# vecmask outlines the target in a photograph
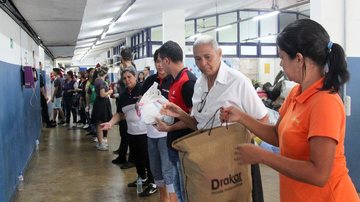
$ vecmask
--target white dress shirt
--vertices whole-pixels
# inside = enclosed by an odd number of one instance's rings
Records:
[[[211,123],[206,124],[220,107],[227,107],[232,105],[236,106],[248,114],[256,119],[261,119],[266,116],[267,112],[266,108],[257,94],[249,78],[248,78],[239,71],[229,67],[222,61],[215,81],[213,87],[209,90],[206,76],[203,73],[200,78],[196,82],[194,88],[194,94],[192,98],[193,105],[191,114],[198,122],[197,129],[206,129],[211,127]],[[213,127],[221,126],[219,111],[216,113]],[[200,113],[199,110],[201,105],[204,105]],[[204,101],[202,103],[202,97]]]

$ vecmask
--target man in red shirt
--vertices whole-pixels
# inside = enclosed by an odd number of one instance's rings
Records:
[[[169,101],[176,104],[189,114],[191,112],[192,104],[192,99],[196,78],[188,69],[184,67],[183,60],[183,52],[181,48],[177,43],[172,41],[168,41],[162,45],[159,49],[159,54],[158,58],[161,60],[161,65],[168,74],[173,76],[174,80],[169,89],[168,98]],[[170,160],[177,172],[174,178],[174,188],[176,193],[178,197],[179,202],[185,201],[183,185],[178,154],[171,146],[172,142],[177,139],[186,135],[192,132],[184,123],[176,119],[174,125],[168,125],[162,121],[158,120],[156,127],[160,131],[168,132],[167,139],[169,155]]]

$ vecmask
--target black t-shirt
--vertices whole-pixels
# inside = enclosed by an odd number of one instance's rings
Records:
[[[59,77],[57,77],[54,81],[54,88],[57,88],[57,93],[55,94],[55,98],[59,98],[62,97],[63,89],[63,82],[61,78]]]
[[[97,97],[101,97],[100,94],[100,90],[103,89],[104,89],[106,93],[109,89],[108,85],[107,84],[104,80],[97,78],[94,82],[94,83],[95,90]]]
[[[40,72],[40,78],[39,76],[40,80],[40,88],[45,87],[45,83],[44,78]]]
[[[126,88],[126,91],[119,96],[119,100],[117,103],[117,112],[119,113],[123,113],[122,108],[129,105],[136,104],[141,94],[141,88],[142,88],[141,84],[137,83],[133,90],[130,93]]]

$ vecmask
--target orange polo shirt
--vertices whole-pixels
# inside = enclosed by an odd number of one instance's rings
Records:
[[[280,197],[282,202],[348,202],[359,201],[359,197],[349,176],[344,153],[344,147],[345,127],[346,123],[343,102],[338,94],[331,94],[327,91],[319,91],[323,84],[323,77],[303,92],[302,93],[300,85],[294,87],[283,104],[279,111],[282,119],[278,128],[279,136],[280,154],[289,158],[306,161],[310,160],[310,137],[319,136],[334,139],[337,143],[336,150],[331,175],[324,187],[319,187],[298,181],[280,174]]]

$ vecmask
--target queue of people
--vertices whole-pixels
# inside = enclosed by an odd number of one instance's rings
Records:
[[[145,197],[160,191],[160,201],[186,201],[182,172],[178,152],[171,146],[173,141],[197,130],[209,128],[208,121],[215,116],[213,127],[221,126],[225,122],[230,123],[238,122],[244,125],[255,135],[263,141],[280,147],[279,155],[264,150],[253,144],[238,145],[234,150],[239,165],[251,164],[252,185],[253,189],[252,201],[264,201],[259,164],[266,164],[280,173],[280,197],[282,202],[293,201],[359,201],[359,197],[349,176],[344,153],[345,115],[343,103],[339,95],[339,90],[349,79],[344,52],[341,46],[330,41],[330,37],[321,25],[309,19],[302,19],[289,24],[276,38],[282,67],[288,79],[297,83],[280,109],[280,117],[276,125],[270,125],[267,110],[248,78],[240,72],[229,67],[222,60],[222,51],[215,39],[205,35],[199,36],[193,44],[193,53],[196,64],[202,74],[197,79],[183,63],[183,51],[177,42],[169,41],[163,44],[154,54],[154,61],[157,73],[149,76],[147,67],[139,77],[131,56],[131,48],[124,49],[121,53],[121,78],[115,89],[111,89],[106,81],[107,67],[101,66],[96,71],[96,76],[84,81],[81,88],[86,92],[83,97],[86,101],[84,106],[85,118],[95,127],[99,150],[108,150],[105,135],[115,124],[120,123],[121,144],[117,152],[120,156],[112,162],[125,165],[134,163],[138,177],[127,184],[129,188],[137,186],[140,181],[145,188],[138,196]],[[161,113],[175,118],[175,122],[171,125],[159,119],[152,125],[147,125],[142,121],[137,109],[137,103],[154,82],[158,83],[158,89],[169,102],[164,104]],[[54,121],[58,113],[60,119],[65,125],[69,124],[71,114],[76,117],[70,106],[70,94],[74,95],[77,91],[72,78],[72,73],[67,72],[67,81],[63,84],[55,71],[56,78],[54,82],[55,91],[52,97],[54,104]],[[116,113],[112,114],[109,96],[115,94],[117,108]],[[65,117],[60,104],[61,96],[65,106]],[[128,146],[131,153],[127,157]]]

